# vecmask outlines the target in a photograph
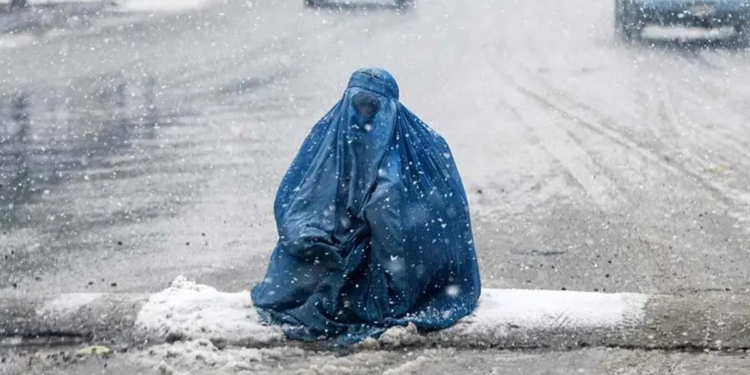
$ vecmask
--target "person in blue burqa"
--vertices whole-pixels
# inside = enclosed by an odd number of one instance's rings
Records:
[[[466,195],[450,149],[444,139],[399,102],[399,90],[395,79],[382,69],[362,69],[353,73],[343,97],[313,128],[283,179],[274,204],[279,240],[271,258],[265,279],[252,288],[252,299],[264,322],[283,325],[289,339],[309,341],[333,338],[338,345],[348,345],[369,337],[377,337],[389,327],[413,323],[422,331],[445,329],[473,311],[480,295],[480,279]]]

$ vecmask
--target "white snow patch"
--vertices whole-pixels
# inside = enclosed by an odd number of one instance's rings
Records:
[[[297,375],[345,375],[368,374],[381,374],[396,363],[401,362],[404,357],[403,353],[395,353],[391,351],[366,351],[345,356],[327,355],[318,355],[308,357],[307,363],[294,366],[290,369],[289,373]],[[407,352],[406,357],[412,354]],[[284,366],[288,368],[291,366]]]
[[[101,0],[27,0],[28,4],[33,5],[43,5],[66,4],[74,4],[95,3],[104,3],[107,1]]]
[[[75,314],[82,307],[96,300],[102,296],[102,294],[90,293],[76,293],[72,294],[62,294],[53,300],[48,302],[41,308],[36,310],[37,316],[46,316],[63,317],[71,314]]]
[[[17,48],[31,45],[37,40],[34,36],[27,34],[18,34],[14,35],[8,35],[0,36],[0,50],[5,50]]]
[[[378,343],[387,347],[391,347],[395,348],[400,347],[404,347],[416,345],[421,343],[425,340],[424,336],[420,335],[417,328],[413,323],[409,323],[409,325],[405,327],[397,326],[389,329],[378,338]]]
[[[422,373],[424,365],[429,361],[425,356],[420,356],[415,359],[411,361],[407,362],[400,366],[383,372],[383,375],[409,375],[418,374]]]
[[[252,304],[249,292],[229,293],[218,292],[215,288],[194,283],[179,275],[168,289],[151,296],[137,316],[136,327],[152,337],[163,339],[170,335],[175,335],[183,339],[214,339],[232,343],[239,343],[249,345],[265,345],[285,340],[281,328],[265,326],[259,322],[259,317]]]
[[[644,319],[645,305],[649,296],[640,294],[615,294],[563,291],[529,290],[507,290],[485,289],[480,299],[478,307],[472,315],[462,320],[460,324],[466,333],[495,331],[499,328],[515,326],[525,329],[573,329],[614,327],[639,324]]]
[[[648,296],[640,294],[613,294],[566,291],[485,289],[475,312],[470,316],[463,319],[454,327],[442,332],[448,337],[456,335],[464,336],[505,335],[509,326],[524,329],[557,330],[617,327],[637,325],[643,321]],[[205,339],[252,346],[275,344],[285,341],[283,331],[279,327],[262,325],[251,301],[249,292],[223,293],[211,287],[198,284],[179,275],[169,288],[150,297],[138,315],[136,326],[150,337],[163,339],[170,335],[175,335],[183,340]],[[377,340],[366,340],[361,344],[364,348],[413,346],[425,341],[413,324],[406,327],[395,327],[388,330]]]
[[[212,374],[235,374],[244,371],[266,371],[273,370],[282,359],[290,359],[303,356],[304,350],[286,347],[271,349],[234,348],[221,350],[204,338],[190,341],[159,345],[149,348],[147,353],[139,353],[135,358],[157,369],[161,374],[187,374],[204,369],[210,369]]]
[[[119,9],[126,11],[143,12],[175,12],[199,9],[203,8],[214,0],[28,0],[29,5],[44,5],[67,4],[107,4],[115,3]],[[0,0],[0,4],[10,4],[10,0]]]
[[[119,10],[137,12],[177,12],[200,9],[208,5],[211,0],[122,0],[117,2]]]

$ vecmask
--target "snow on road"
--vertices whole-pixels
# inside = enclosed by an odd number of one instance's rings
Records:
[[[32,6],[47,6],[66,5],[89,4],[97,4],[116,5],[126,11],[152,11],[156,12],[161,11],[171,12],[176,11],[184,11],[198,9],[208,5],[212,1],[217,0],[27,0],[27,3]],[[5,4],[10,4],[11,0],[0,0],[0,5]]]
[[[150,12],[176,12],[196,10],[209,6],[211,2],[217,0],[117,0],[118,10],[126,12],[141,12],[145,11]]]
[[[19,47],[32,45],[36,39],[34,36],[27,34],[12,34],[10,35],[0,35],[0,50],[17,48]]]
[[[662,38],[624,47],[613,39],[611,2],[578,0],[490,1],[459,2],[424,0],[410,13],[379,9],[307,10],[300,1],[220,2],[197,12],[57,39],[0,54],[0,66],[9,73],[0,80],[3,92],[31,91],[32,144],[20,146],[42,150],[62,143],[74,161],[92,145],[76,141],[88,133],[103,151],[91,157],[90,165],[67,169],[72,163],[49,163],[31,157],[26,165],[48,183],[18,209],[19,226],[5,236],[14,247],[1,286],[19,292],[41,289],[53,292],[108,291],[111,282],[128,292],[157,291],[181,273],[224,290],[243,290],[261,279],[276,237],[271,207],[275,189],[303,137],[336,99],[353,69],[374,64],[392,70],[402,86],[403,102],[443,134],[451,145],[469,195],[484,285],[494,288],[660,293],[750,288],[746,256],[750,212],[746,114],[750,67],[746,49],[721,42],[704,44]],[[65,131],[81,135],[65,141]],[[88,286],[87,280],[108,280]],[[63,214],[68,220],[48,221]]]

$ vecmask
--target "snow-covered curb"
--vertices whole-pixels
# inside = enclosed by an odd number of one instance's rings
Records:
[[[565,291],[485,289],[476,312],[449,329],[428,333],[419,333],[413,326],[392,328],[378,340],[367,340],[354,348],[364,350],[405,346],[471,348],[539,348],[562,349],[590,346],[618,346],[657,349],[717,349],[750,347],[750,295],[726,293],[695,294],[687,296],[594,293]],[[27,339],[68,337],[89,342],[123,342],[137,345],[197,341],[220,347],[230,346],[256,348],[289,347],[306,347],[310,345],[286,341],[281,329],[260,324],[248,291],[228,293],[178,277],[169,288],[153,295],[109,294],[69,294],[53,298],[11,297],[0,296],[0,345],[17,345]],[[311,345],[314,349],[326,349],[326,343]]]
[[[552,329],[556,328],[579,329],[617,327],[625,325],[634,326],[641,323],[645,316],[645,307],[649,296],[641,294],[607,294],[603,293],[551,291],[545,290],[505,290],[489,289],[483,291],[479,305],[473,315],[458,324],[467,326],[467,330],[484,330],[515,326],[533,329]]]
[[[260,324],[258,315],[253,307],[249,292],[230,293],[220,292],[212,287],[198,284],[180,276],[165,290],[151,296],[139,313],[136,320],[136,329],[152,339],[183,340],[205,339],[249,346],[267,346],[284,340],[283,332],[279,328],[265,326]]]
[[[644,321],[647,296],[639,294],[614,294],[533,290],[501,290],[490,289],[484,290],[478,307],[473,315],[462,320],[453,328],[433,335],[442,338],[491,336],[494,340],[509,337],[514,329],[522,328],[529,331],[562,331],[605,329],[637,326]],[[282,331],[276,327],[263,326],[259,322],[248,292],[224,293],[208,286],[197,284],[179,276],[169,288],[150,297],[139,313],[136,322],[137,329],[155,339],[182,340],[205,339],[249,346],[266,346],[284,341]],[[406,328],[394,328],[381,340],[393,345],[403,344],[404,338],[394,341],[393,337],[417,333]],[[405,340],[415,343],[426,341],[429,335],[424,339]]]
[[[611,331],[627,329],[638,326],[644,322],[646,304],[649,296],[638,294],[615,294],[537,290],[496,290],[490,289],[483,292],[479,305],[473,315],[464,319],[453,327],[437,334],[445,339],[454,339],[458,337],[474,340],[484,337],[486,342],[492,342],[513,336],[514,332],[534,332],[541,335],[547,332],[590,332],[596,330],[607,330]]]

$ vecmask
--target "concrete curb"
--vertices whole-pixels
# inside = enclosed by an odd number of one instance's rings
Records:
[[[68,294],[52,297],[32,297],[26,298],[0,297],[0,347],[25,343],[46,342],[70,342],[85,341],[108,342],[120,341],[127,342],[135,339],[135,323],[138,313],[150,297],[145,294],[85,294]]]
[[[550,349],[565,350],[588,347],[616,347],[655,350],[740,350],[750,348],[750,296],[711,294],[707,295],[681,296],[659,295],[649,296],[644,308],[643,318],[634,322],[606,327],[594,327],[572,328],[563,325],[542,327],[506,326],[506,330],[500,334],[490,330],[469,335],[448,331],[436,333],[430,341],[444,346],[497,348],[510,349]]]
[[[409,346],[426,347],[529,349],[545,349],[566,350],[584,347],[617,347],[674,350],[737,350],[750,348],[750,295],[715,293],[686,296],[619,294],[522,290],[486,290],[475,314],[447,330],[419,335],[412,327],[391,329],[379,340],[369,340],[356,348],[373,349]],[[14,346],[44,342],[88,342],[135,345],[197,339],[208,339],[223,346],[265,347],[294,346],[321,348],[326,344],[308,345],[286,341],[280,328],[259,325],[247,293],[221,293],[212,288],[183,281],[154,295],[124,294],[72,294],[46,298],[0,298],[0,346]]]

